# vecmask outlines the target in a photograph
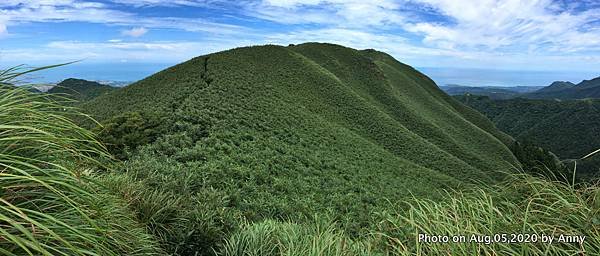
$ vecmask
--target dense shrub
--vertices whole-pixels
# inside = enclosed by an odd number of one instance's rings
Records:
[[[101,127],[97,128],[98,132],[98,139],[105,144],[112,155],[119,159],[126,159],[129,151],[137,148],[138,146],[147,144],[153,142],[161,133],[161,125],[163,120],[155,114],[144,112],[127,112],[116,116],[104,122]]]
[[[551,179],[559,180],[564,182],[568,182],[572,181],[572,171],[559,160],[557,156],[550,152],[529,142],[523,142],[515,141],[510,148],[513,153],[523,166],[522,165],[523,170],[531,174],[544,176]]]
[[[145,226],[156,238],[165,250],[176,255],[211,255],[222,246],[225,238],[242,223],[243,219],[239,211],[231,207],[230,197],[223,192],[209,187],[205,187],[198,183],[202,173],[197,173],[176,162],[161,157],[149,158],[144,158],[145,165],[141,166],[137,156],[131,160],[137,163],[126,172],[109,174],[102,178],[102,183],[126,202],[129,208],[133,212],[138,223]],[[145,169],[151,165],[153,169]]]

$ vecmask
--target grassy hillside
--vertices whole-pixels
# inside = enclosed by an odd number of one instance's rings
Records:
[[[66,96],[79,102],[87,101],[109,92],[118,89],[116,88],[91,81],[80,79],[69,78],[64,80],[49,90],[47,93],[54,94],[61,94]]]
[[[184,205],[187,210],[175,211],[157,222],[156,217],[147,222],[171,249],[183,254],[211,246],[241,218],[253,221],[268,218],[300,220],[318,213],[333,213],[346,230],[354,235],[366,232],[375,222],[373,212],[383,210],[389,202],[403,199],[411,195],[424,198],[439,198],[443,189],[464,187],[475,182],[494,182],[501,178],[500,172],[514,170],[518,164],[503,142],[509,142],[510,138],[494,128],[492,123],[475,111],[462,105],[438,89],[431,79],[385,54],[373,50],[363,51],[327,44],[305,44],[291,47],[267,46],[241,48],[199,57],[165,70],[120,90],[103,95],[84,105],[84,109],[106,125],[101,137],[118,148],[128,148],[130,153],[124,167],[129,180],[117,180],[112,186],[121,191],[145,191],[162,200],[149,202],[143,198],[135,207],[143,214],[143,206],[173,199],[173,205]],[[155,227],[164,225],[184,227],[178,234],[166,233]],[[148,141],[146,145],[133,144],[129,136],[138,136]],[[220,213],[209,215],[206,209],[221,209]],[[188,248],[181,248],[177,245],[185,241]]]
[[[566,101],[521,99],[503,100],[495,100],[482,96],[456,96],[460,101],[480,111],[492,120],[499,129],[509,134],[518,140],[531,142],[553,152],[563,159],[578,159],[595,150],[600,148],[600,137],[598,136],[600,124],[600,100],[574,100]],[[583,170],[590,172],[597,172],[600,168],[600,161],[597,157],[586,162]]]

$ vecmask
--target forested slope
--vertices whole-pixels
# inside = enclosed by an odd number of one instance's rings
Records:
[[[504,100],[493,100],[484,96],[466,95],[455,97],[460,101],[484,114],[494,122],[499,129],[511,135],[517,140],[531,142],[553,152],[563,159],[578,159],[599,148],[600,144],[599,130],[600,124],[600,100],[569,100],[565,101],[549,100],[518,99]],[[597,172],[600,168],[600,159],[591,159],[592,161],[586,162],[585,171],[592,171]]]

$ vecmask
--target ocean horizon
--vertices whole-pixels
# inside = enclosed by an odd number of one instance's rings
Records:
[[[600,76],[600,73],[589,71],[542,71],[520,70],[505,70],[462,68],[428,67],[416,67],[416,69],[422,72],[431,78],[440,86],[453,84],[464,86],[499,86],[503,87],[524,86],[546,86],[555,81],[569,81],[577,84],[583,80],[588,80]],[[75,78],[98,81],[127,81],[132,82],[137,81],[176,64],[177,63],[112,63],[108,64],[102,63],[76,63],[69,65],[60,67],[40,72],[33,76],[28,77],[26,81],[33,83],[53,83],[61,81],[68,78]]]

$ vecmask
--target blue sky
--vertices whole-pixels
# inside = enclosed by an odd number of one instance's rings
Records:
[[[228,1],[220,0],[37,0],[1,0],[0,5],[0,68],[18,64],[43,65],[83,59],[82,63],[48,73],[48,79],[79,75],[94,79],[117,80],[138,79],[160,69],[203,54],[246,45],[303,43],[309,41],[332,42],[356,48],[373,48],[390,53],[400,61],[416,67],[444,68],[448,70],[461,69],[539,71],[558,74],[580,74],[582,80],[593,74],[600,75],[600,1],[500,0],[457,1],[453,0],[255,0]]]

